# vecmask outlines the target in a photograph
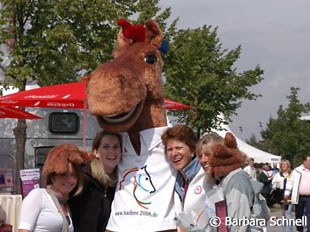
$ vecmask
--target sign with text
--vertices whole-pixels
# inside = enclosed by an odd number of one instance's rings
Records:
[[[40,169],[22,169],[24,170],[20,170],[20,175],[22,187],[22,192],[23,198],[27,196],[27,195],[32,189],[41,187],[40,186]]]

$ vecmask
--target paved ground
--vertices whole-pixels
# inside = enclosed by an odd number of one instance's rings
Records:
[[[271,216],[282,217],[281,209],[279,205],[275,205],[272,209],[271,207]],[[272,226],[274,227],[268,226],[267,231],[270,232],[282,232],[283,230],[283,228],[282,227],[278,227]],[[293,232],[297,231],[296,230],[296,228],[293,228]]]

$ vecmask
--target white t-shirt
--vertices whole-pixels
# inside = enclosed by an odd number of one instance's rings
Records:
[[[63,219],[51,197],[44,188],[38,188],[32,190],[24,199],[22,204],[20,218],[19,229],[25,229],[34,232],[62,232]],[[70,223],[69,228],[69,232],[73,232],[74,231],[72,222],[69,216]]]
[[[164,152],[164,147],[161,140],[161,135],[168,127],[161,127],[144,130],[140,132],[141,144],[141,156],[136,155],[135,151],[131,143],[127,133],[123,133],[123,154],[121,163],[118,166],[118,182],[114,199],[111,209],[111,213],[107,229],[112,231],[125,232],[135,232],[139,231],[148,232],[175,229],[176,225],[174,219],[175,215],[175,211],[173,199],[176,172],[171,166]]]

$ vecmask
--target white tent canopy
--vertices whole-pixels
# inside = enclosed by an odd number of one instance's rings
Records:
[[[235,137],[237,141],[238,147],[241,151],[245,153],[248,157],[253,158],[255,163],[271,163],[269,164],[275,163],[279,163],[281,160],[281,156],[277,156],[267,152],[263,151],[252,146],[248,144],[236,136],[230,129],[227,125],[223,126],[222,127],[223,130],[219,131],[220,130],[214,130],[212,131],[218,133],[221,137],[225,137],[226,133],[227,132],[231,132]]]
[[[299,118],[302,120],[309,121],[310,121],[310,115],[306,115]]]

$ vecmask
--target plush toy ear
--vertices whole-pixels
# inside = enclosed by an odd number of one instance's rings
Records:
[[[162,42],[164,37],[162,32],[159,26],[155,21],[151,20],[146,20],[145,25],[137,24],[132,24],[128,21],[124,19],[119,19],[117,23],[122,27],[122,29],[118,34],[117,43],[118,41],[118,48],[126,47],[127,46],[133,43],[138,42],[147,42],[159,48],[161,43]]]
[[[125,38],[130,39],[134,42],[145,42],[146,36],[146,30],[144,26],[145,25],[137,24],[132,24],[128,21],[124,19],[119,19],[117,23],[122,27],[122,31]]]
[[[227,132],[225,136],[225,145],[229,148],[237,148],[237,143],[235,138],[233,134],[229,132]]]
[[[146,40],[150,42],[152,44],[158,48],[164,38],[164,36],[159,26],[155,21],[151,20],[147,20],[145,23],[146,33]]]
[[[242,166],[242,165],[244,161],[244,155],[237,147],[237,143],[235,138],[232,133],[228,132],[225,134],[224,145],[220,144],[217,144],[213,146],[212,150],[212,154],[209,159],[209,164],[211,167],[211,172],[213,176],[217,178],[225,176],[232,171]]]

